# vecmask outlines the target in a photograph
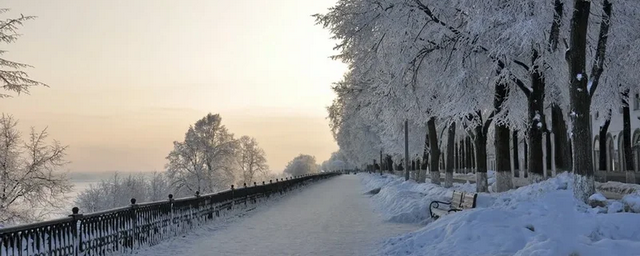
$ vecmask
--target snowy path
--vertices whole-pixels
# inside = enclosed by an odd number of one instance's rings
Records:
[[[418,229],[413,225],[399,224],[385,222],[372,211],[369,198],[365,194],[356,175],[343,175],[310,185],[267,206],[261,207],[247,215],[229,223],[202,228],[183,237],[175,238],[139,252],[138,255],[160,256],[165,255],[177,256],[182,255],[343,255],[374,255],[379,243],[386,238]]]

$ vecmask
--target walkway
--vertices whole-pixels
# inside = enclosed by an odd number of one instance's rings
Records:
[[[379,216],[372,212],[368,196],[364,195],[359,179],[354,175],[343,175],[305,187],[301,190],[251,212],[247,215],[229,223],[215,224],[203,228],[185,236],[167,241],[159,245],[143,250],[136,254],[153,256],[206,255],[333,255],[374,255],[378,244],[386,238],[418,229],[417,226],[384,222]]]

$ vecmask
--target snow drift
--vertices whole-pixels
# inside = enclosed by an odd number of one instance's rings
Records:
[[[360,173],[359,175],[362,181],[363,186],[367,191],[380,188],[379,192],[372,196],[374,210],[383,216],[385,220],[400,223],[423,223],[430,220],[429,212],[428,208],[431,201],[436,200],[442,201],[452,196],[452,190],[467,191],[475,191],[475,185],[471,184],[462,184],[456,183],[453,188],[447,189],[441,186],[428,183],[417,183],[412,180],[407,181],[394,175],[379,175]]]
[[[581,256],[598,255],[640,255],[640,215],[623,211],[633,211],[635,206],[640,204],[639,196],[628,196],[622,201],[605,200],[603,206],[594,208],[575,199],[571,187],[573,176],[567,173],[563,173],[554,178],[514,190],[492,194],[481,193],[478,198],[478,208],[464,211],[444,216],[436,221],[421,221],[428,224],[420,230],[387,240],[382,244],[381,255],[540,255],[544,256],[569,255]],[[372,197],[377,209],[390,221],[420,221],[428,218],[428,205],[431,200],[447,199],[453,190],[474,191],[474,186],[470,184],[457,184],[453,189],[447,189],[431,184],[417,184],[413,182],[405,182],[399,177],[384,177],[361,174],[364,187],[382,185],[380,193]]]

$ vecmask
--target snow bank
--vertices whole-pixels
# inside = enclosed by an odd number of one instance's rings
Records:
[[[640,213],[640,195],[636,194],[631,194],[633,195],[627,195],[623,197],[622,201],[624,204],[627,210],[636,213]]]
[[[640,255],[640,215],[632,213],[617,213],[623,205],[619,202],[608,200],[608,208],[595,209],[574,199],[571,187],[573,176],[564,172],[554,178],[514,190],[502,193],[479,195],[478,208],[447,215],[430,223],[420,230],[387,240],[383,244],[381,254],[386,255],[536,255],[544,256],[571,255],[587,256],[592,255]],[[417,184],[410,182],[394,181],[385,184],[396,190],[410,187],[414,191],[426,191],[420,203],[415,195],[409,201],[420,204],[415,208],[421,208],[432,199],[445,199],[451,190],[430,184]],[[410,203],[389,202],[374,198],[381,207],[390,207]],[[640,208],[640,197],[629,196],[625,204],[636,203]],[[381,192],[395,193],[403,197],[405,192],[394,192],[384,186]],[[473,190],[469,185],[461,190]],[[372,178],[363,177],[363,183]],[[401,197],[396,197],[396,201],[404,201]],[[390,209],[385,212],[398,211]],[[431,188],[426,190],[420,188]]]
[[[428,207],[432,200],[446,200],[451,197],[453,190],[468,191],[475,191],[475,185],[467,183],[463,184],[455,183],[453,188],[446,189],[441,186],[428,183],[419,184],[412,180],[404,181],[404,178],[387,174],[383,175],[360,173],[359,176],[366,192],[380,187],[380,192],[372,196],[373,205],[376,212],[382,215],[385,220],[393,222],[404,223],[419,223],[430,220]]]

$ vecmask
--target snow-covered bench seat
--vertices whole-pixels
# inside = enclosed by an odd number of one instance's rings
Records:
[[[433,201],[429,205],[430,214],[433,219],[437,219],[442,216],[454,212],[461,211],[465,209],[471,209],[476,207],[477,193],[466,192],[457,191],[453,191],[451,202]]]

